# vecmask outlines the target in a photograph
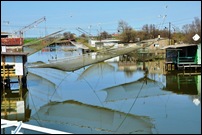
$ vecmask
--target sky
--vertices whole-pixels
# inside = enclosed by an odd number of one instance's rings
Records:
[[[69,32],[74,33],[79,36],[83,33],[78,31],[78,27],[91,34],[96,36],[100,32],[106,31],[110,34],[117,33],[118,22],[123,21],[127,23],[131,27],[136,30],[141,30],[144,25],[149,24],[147,25],[153,24],[160,29],[169,28],[169,21],[172,27],[171,32],[175,30],[181,29],[183,25],[192,23],[195,17],[201,18],[201,1],[1,1],[1,31],[10,32],[12,33],[21,29],[44,17],[46,18],[46,21],[40,22],[37,26],[30,29],[24,32],[24,37],[39,37],[47,35],[62,29],[66,30],[63,32]]]

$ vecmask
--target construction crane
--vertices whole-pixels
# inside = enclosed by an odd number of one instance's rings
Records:
[[[23,33],[28,30],[34,27],[35,27],[40,23],[47,20],[45,19],[47,18],[43,17],[37,20],[31,24],[27,26],[26,26],[19,30],[15,32],[15,34],[19,34],[21,38],[22,36],[23,38]]]

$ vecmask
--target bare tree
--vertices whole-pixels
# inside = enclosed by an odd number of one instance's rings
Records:
[[[197,17],[195,17],[193,22],[191,23],[193,24],[187,24],[182,27],[185,38],[184,37],[184,42],[187,43],[199,43],[201,42],[201,38],[199,40],[197,41],[195,41],[191,38],[196,34],[197,34],[201,37],[201,24],[201,20]]]
[[[169,31],[168,27],[166,27],[163,29],[162,30],[156,29],[155,25],[153,24],[148,25],[148,24],[143,25],[142,30],[138,31],[136,31],[129,26],[125,21],[121,20],[122,21],[119,21],[118,25],[119,39],[124,42],[137,41],[134,39],[138,38],[141,40],[150,39],[158,37],[158,35],[161,35],[161,37],[168,38],[169,38]],[[182,30],[175,31],[171,36],[173,39],[174,43],[183,43],[181,42],[188,43],[201,43],[201,38],[197,41],[194,41],[192,37],[196,34],[197,34],[201,37],[201,20],[197,17],[195,17],[193,22],[191,24],[187,24],[182,27]]]
[[[80,37],[85,38],[87,37],[86,34],[82,33],[80,36]]]
[[[105,31],[103,32],[100,33],[100,34],[103,40],[104,39],[111,38],[113,36],[109,34]]]
[[[129,27],[127,22],[126,22],[122,20],[118,22],[118,32],[123,33],[121,32],[125,32],[125,30]]]
[[[67,39],[74,39],[74,34],[73,34],[70,32],[67,32],[63,33],[64,38]]]
[[[123,42],[135,42],[136,36],[136,34],[135,29],[134,31],[132,27],[127,24],[129,23],[127,23],[122,20],[120,22],[119,20],[118,27],[118,32],[120,32],[119,39]]]

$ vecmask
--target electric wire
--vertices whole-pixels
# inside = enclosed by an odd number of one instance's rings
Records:
[[[33,106],[36,112],[37,112],[37,110],[36,106],[33,99],[31,92],[29,91],[29,94],[31,98],[31,100],[33,104]],[[39,121],[38,122],[39,117],[38,113],[36,113],[36,114],[38,118],[38,119],[35,119],[38,124],[38,125],[42,127],[42,126]],[[29,85],[30,84],[27,84],[28,88],[28,91],[29,89],[30,91]]]
[[[70,74],[66,74],[65,76],[60,82],[57,86],[57,87],[53,89],[55,89],[53,93],[50,98],[50,102],[52,98],[55,93],[59,87],[62,83]]]
[[[98,95],[96,93],[94,89],[91,85],[85,78],[86,77],[82,77],[82,78],[88,85],[93,92],[95,94],[102,106],[103,108],[104,106]],[[79,75],[81,75],[75,72],[72,73]]]
[[[132,109],[137,100],[137,99],[139,95],[142,90],[144,83],[143,81],[143,83],[134,101],[129,110],[126,114],[124,118],[115,131],[116,133],[118,130],[122,125],[126,119],[128,115]]]
[[[129,110],[126,114],[124,118],[115,131],[116,133],[118,130],[122,125],[126,119],[128,115],[132,109],[137,100],[138,96],[139,98],[140,92],[141,92],[145,82],[147,85],[147,78],[149,69],[150,70],[151,66],[151,63],[148,70],[147,68],[145,71],[145,75],[144,76],[145,78],[141,87],[134,101]],[[153,44],[153,43],[152,42],[152,44]]]

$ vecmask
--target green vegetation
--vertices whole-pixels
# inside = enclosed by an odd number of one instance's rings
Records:
[[[24,40],[24,44],[25,44],[39,40],[36,38],[25,38]]]

